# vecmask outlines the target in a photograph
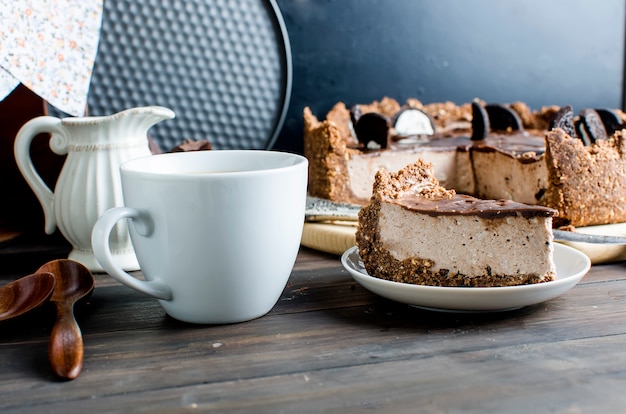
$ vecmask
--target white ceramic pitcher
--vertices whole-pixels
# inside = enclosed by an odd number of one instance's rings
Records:
[[[166,107],[148,106],[128,109],[110,116],[56,118],[49,116],[41,116],[28,121],[19,131],[15,140],[14,152],[18,168],[42,205],[45,217],[45,233],[52,234],[57,227],[73,247],[68,258],[78,261],[94,272],[103,270],[95,258],[91,246],[91,231],[98,217],[110,208],[124,205],[123,200],[119,167],[122,162],[134,158],[151,155],[147,134],[150,127],[163,120],[174,118],[174,112]],[[59,176],[53,193],[37,172],[30,157],[30,146],[33,138],[40,133],[51,133],[50,148],[59,155],[68,154]],[[110,239],[115,263],[127,270],[139,270],[138,264],[125,223],[119,223]]]

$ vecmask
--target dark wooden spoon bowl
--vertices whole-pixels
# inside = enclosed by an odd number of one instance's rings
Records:
[[[81,299],[91,294],[95,286],[95,282],[92,274],[86,267],[75,261],[67,259],[59,259],[46,263],[37,272],[50,272],[56,276],[56,286],[50,300],[56,305],[57,318],[52,330],[49,346],[49,356],[51,365],[55,374],[63,379],[75,379],[82,369],[83,361],[83,345],[82,334],[74,316],[74,304]]]
[[[2,321],[17,317],[37,308],[47,302],[51,297],[55,288],[56,282],[56,278],[52,273],[46,272],[38,272],[18,279],[4,286],[0,287],[0,321]]]

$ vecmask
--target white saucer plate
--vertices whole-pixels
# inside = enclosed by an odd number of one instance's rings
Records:
[[[341,258],[343,266],[359,284],[374,293],[391,300],[431,310],[453,312],[491,312],[512,310],[544,302],[555,298],[565,293],[577,284],[590,269],[591,261],[585,254],[573,248],[554,243],[554,259],[556,267],[557,278],[553,281],[536,284],[502,287],[443,287],[415,285],[384,280],[368,275],[358,254],[358,248],[354,246],[344,252]]]

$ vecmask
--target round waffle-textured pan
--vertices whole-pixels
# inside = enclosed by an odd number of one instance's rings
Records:
[[[187,139],[208,139],[215,149],[270,149],[279,134],[285,117],[291,91],[292,72],[289,40],[280,11],[274,0],[106,0],[104,4],[102,30],[88,100],[88,115],[109,115],[130,107],[149,105],[160,105],[174,109],[176,119],[160,122],[149,133],[164,152]]]

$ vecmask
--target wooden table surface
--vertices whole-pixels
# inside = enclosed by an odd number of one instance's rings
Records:
[[[73,381],[56,380],[48,363],[47,348],[54,312],[49,305],[23,318],[0,324],[0,412],[72,412],[189,411],[274,413],[285,412],[354,412],[491,413],[579,413],[626,412],[626,262],[593,266],[589,274],[567,294],[545,303],[503,313],[469,314],[440,313],[413,308],[378,297],[358,285],[342,267],[338,257],[302,248],[287,287],[272,312],[258,319],[240,324],[209,326],[185,324],[167,317],[156,301],[121,285],[106,275],[96,275],[97,286],[89,301],[76,309],[84,340],[84,366],[81,375]],[[41,250],[28,246],[0,248],[0,282],[4,284],[35,269],[48,260],[66,253],[63,248]]]

